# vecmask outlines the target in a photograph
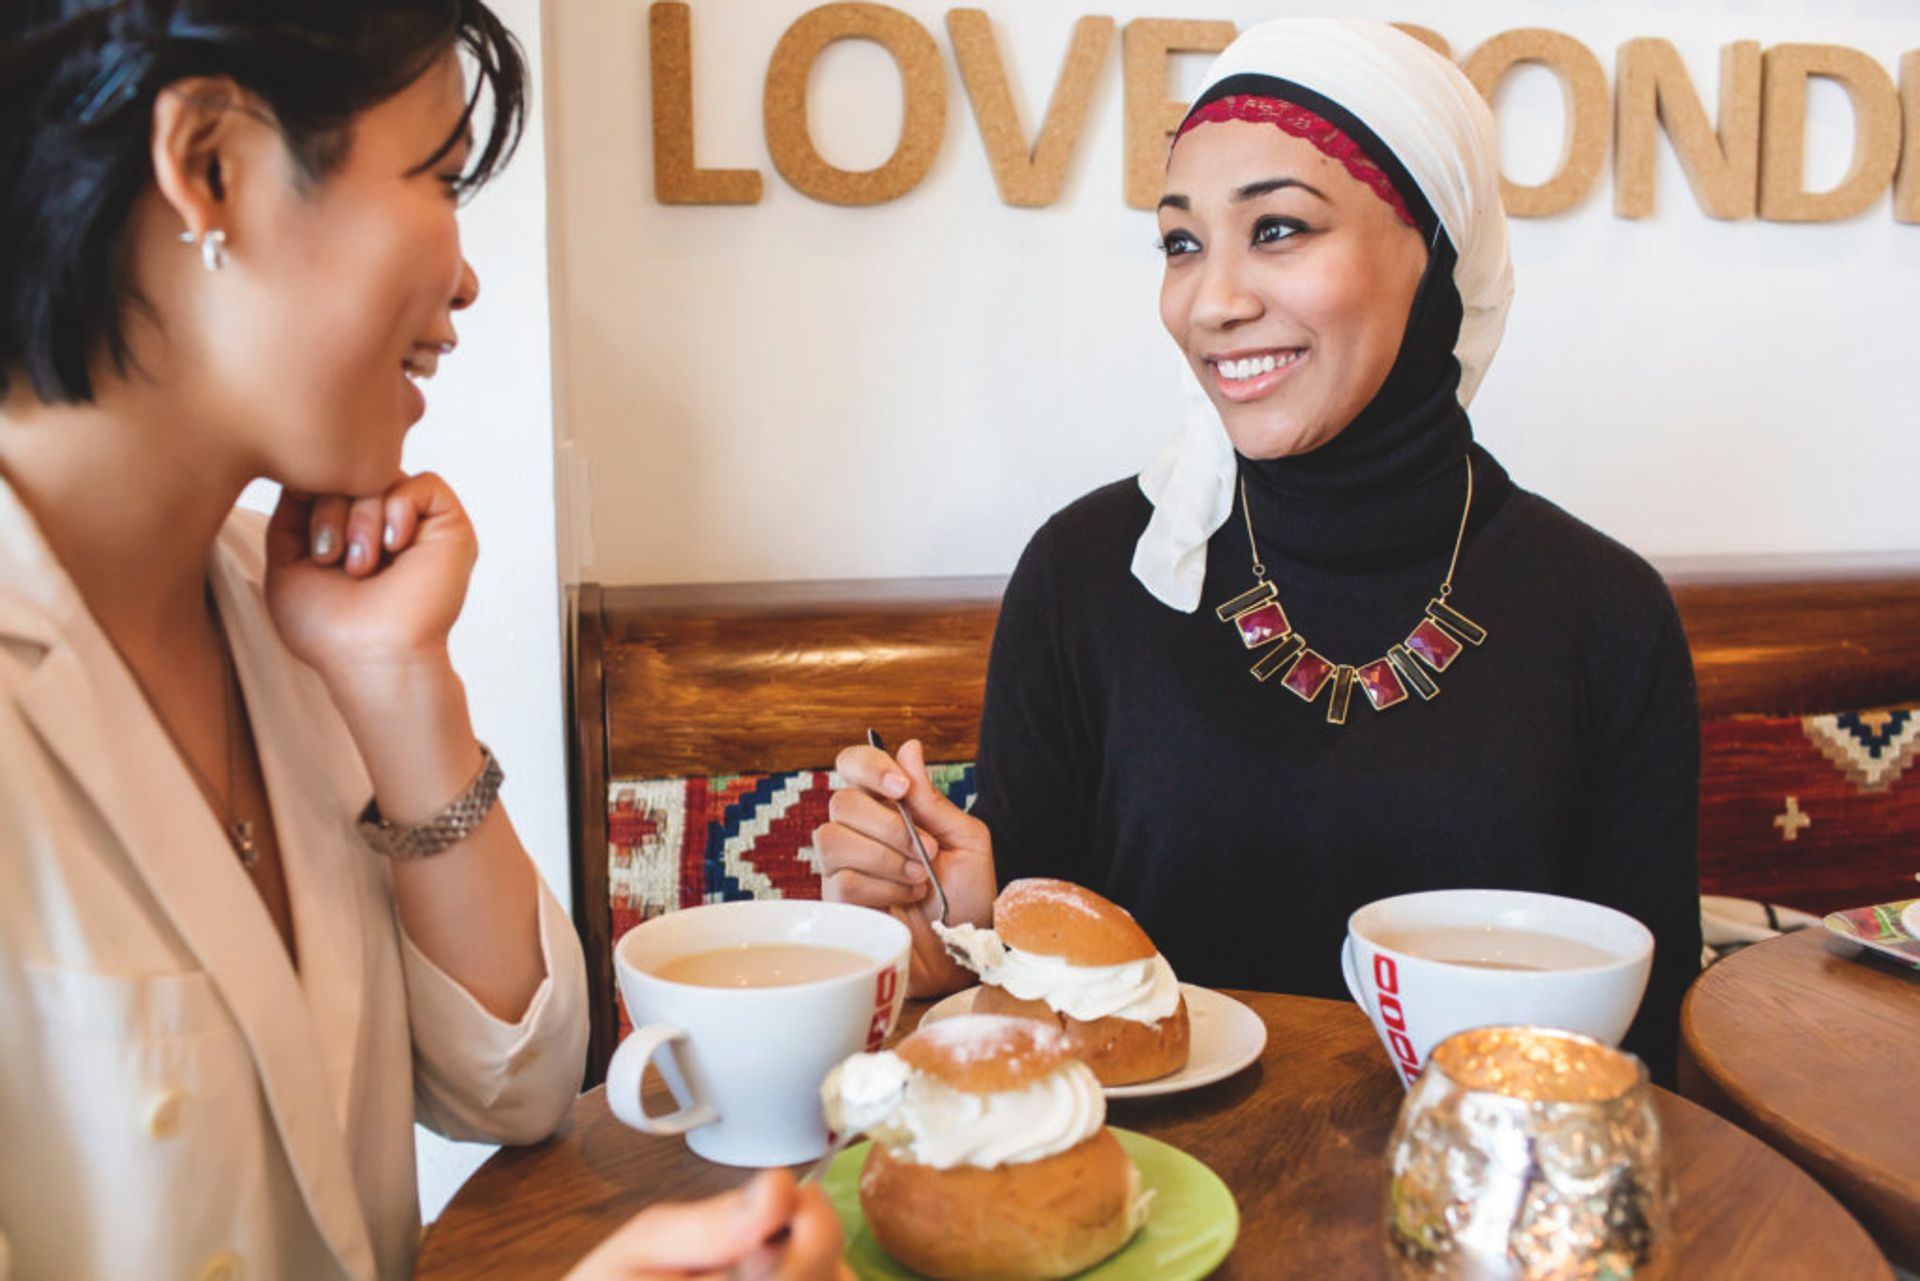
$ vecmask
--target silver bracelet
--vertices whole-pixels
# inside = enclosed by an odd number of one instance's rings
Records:
[[[483,756],[482,768],[470,784],[433,817],[418,825],[395,824],[382,816],[375,800],[370,799],[358,819],[357,828],[371,849],[392,859],[415,859],[439,853],[472,833],[494,809],[505,773],[487,744],[479,743]]]

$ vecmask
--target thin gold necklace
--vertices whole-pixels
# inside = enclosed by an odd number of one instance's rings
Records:
[[[1262,683],[1279,674],[1282,686],[1311,704],[1323,689],[1332,686],[1327,722],[1344,725],[1353,689],[1358,685],[1376,712],[1406,701],[1410,692],[1427,701],[1437,696],[1440,688],[1430,673],[1444,673],[1467,645],[1480,646],[1488,637],[1485,629],[1447,603],[1473,503],[1473,471],[1470,453],[1466,458],[1466,498],[1446,574],[1421,621],[1403,642],[1390,647],[1384,656],[1358,666],[1337,663],[1312,650],[1303,636],[1293,630],[1259,554],[1248,505],[1244,474],[1240,479],[1240,503],[1249,541],[1256,585],[1216,609],[1219,620],[1232,623],[1249,651],[1270,645],[1249,670]]]
[[[216,789],[176,736],[138,671],[109,635],[109,640],[177,754],[186,765],[206,799],[223,823],[223,832],[241,863],[250,869],[257,864],[259,856],[253,821],[237,817],[235,802],[236,792],[235,745],[239,736],[236,726],[236,702],[233,692],[239,680],[227,639],[209,588],[208,607],[213,611],[222,664],[223,742],[226,770],[225,790]]]

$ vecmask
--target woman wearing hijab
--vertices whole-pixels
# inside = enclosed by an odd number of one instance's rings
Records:
[[[1008,585],[992,650],[972,815],[960,813],[929,786],[917,743],[893,757],[849,747],[838,766],[850,783],[818,837],[830,896],[899,909],[921,929],[927,889],[884,800],[902,796],[939,848],[941,875],[959,917],[985,921],[997,881],[1044,873],[1090,885],[1130,909],[1184,978],[1204,984],[1344,997],[1337,956],[1350,912],[1389,894],[1448,887],[1531,888],[1605,903],[1640,918],[1657,938],[1653,978],[1627,1045],[1671,1079],[1679,1002],[1700,953],[1694,846],[1698,751],[1690,652],[1665,584],[1641,558],[1515,483],[1474,437],[1466,409],[1497,348],[1512,290],[1491,112],[1454,65],[1384,24],[1289,18],[1249,29],[1217,61],[1174,141],[1158,215],[1166,261],[1160,313],[1190,372],[1191,410],[1173,446],[1140,476],[1096,490],[1055,515],[1034,535]],[[920,991],[939,991],[964,981],[926,935],[915,951]]]
[[[577,1094],[587,1037],[582,950],[497,801],[502,769],[477,739],[447,645],[478,552],[469,519],[444,481],[401,471],[402,443],[479,284],[461,251],[456,209],[510,155],[525,112],[525,67],[518,44],[481,0],[32,0],[0,6],[0,1137],[0,1277],[405,1278],[419,1242],[414,1121],[454,1137],[530,1143],[553,1130]],[[794,1281],[838,1275],[839,1229],[824,1198],[777,1171],[743,1194],[645,1213],[606,1241],[578,1278],[715,1275],[739,1262]],[[233,504],[257,476],[284,487],[272,525]]]

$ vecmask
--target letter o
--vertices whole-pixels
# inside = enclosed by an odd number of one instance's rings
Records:
[[[1392,995],[1382,994],[1379,1000],[1379,1004],[1382,1021],[1390,1028],[1405,1030],[1406,1024],[1403,1009],[1398,999]]]
[[[1573,37],[1552,30],[1527,28],[1498,33],[1475,50],[1463,63],[1463,71],[1491,106],[1499,82],[1514,65],[1528,61],[1546,66],[1562,81],[1568,132],[1560,168],[1550,180],[1535,186],[1522,186],[1501,178],[1502,202],[1512,217],[1544,217],[1566,211],[1587,197],[1605,162],[1611,122],[1606,74],[1595,55]]]
[[[945,73],[934,37],[908,14],[887,6],[868,3],[833,3],[810,10],[786,30],[770,58],[763,94],[763,125],[773,162],[790,185],[816,200],[844,206],[872,205],[894,200],[913,190],[928,174],[942,142],[947,112]],[[900,138],[888,160],[874,170],[852,171],[833,166],[822,157],[813,142],[807,116],[807,89],[813,66],[828,45],[844,39],[865,39],[881,45],[895,61],[901,76],[904,108]]]

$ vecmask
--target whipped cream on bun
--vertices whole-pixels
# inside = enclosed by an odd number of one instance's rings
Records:
[[[936,1071],[918,1070],[898,1053],[855,1054],[831,1071],[821,1089],[828,1125],[837,1133],[863,1132],[915,1164],[943,1170],[965,1165],[986,1169],[1038,1161],[1073,1148],[1102,1130],[1106,1096],[1090,1068],[1068,1056],[1065,1040],[1055,1029],[996,1015],[934,1022],[915,1035],[960,1071],[968,1083],[959,1085]],[[1057,1056],[1061,1061],[1049,1067],[1008,1073],[976,1070],[986,1054]]]
[[[1040,1001],[1059,1014],[1085,1022],[1113,1017],[1150,1025],[1172,1016],[1180,1000],[1180,987],[1171,967],[1127,911],[1082,886],[1047,878],[1027,878],[1008,883],[994,902],[993,928],[933,926],[952,958],[978,974],[982,981],[1024,1001]]]
[[[1055,1011],[1086,1022],[1111,1016],[1141,1023],[1155,1023],[1172,1015],[1180,999],[1179,983],[1169,963],[1156,950],[1150,958],[1102,966],[1077,965],[1060,956],[1029,953],[1007,945],[995,931],[966,924],[951,928],[936,922],[933,927],[953,959],[978,974],[982,982],[999,987],[1022,999],[1043,1001]]]
[[[918,1275],[951,1281],[986,1277],[1049,1281],[1078,1274],[1122,1247],[1146,1221],[1152,1196],[1120,1141],[1104,1126],[1105,1096],[1091,1069],[1077,1057],[1070,1038],[1051,1023],[1030,1018],[969,1014],[925,1024],[889,1053],[853,1055],[828,1075],[821,1091],[829,1125],[841,1133],[864,1127],[873,1141],[862,1164],[858,1194],[866,1224],[883,1250]]]
[[[1066,1034],[1075,1055],[1087,1063],[1104,1086],[1115,1087],[1161,1078],[1180,1070],[1188,1062],[1191,1032],[1186,1002],[1172,968],[1126,909],[1083,887],[1050,878],[1024,878],[1009,883],[994,901],[991,927],[933,925],[949,955],[982,978],[970,1008],[977,1013],[1011,1015],[1053,1024]]]

